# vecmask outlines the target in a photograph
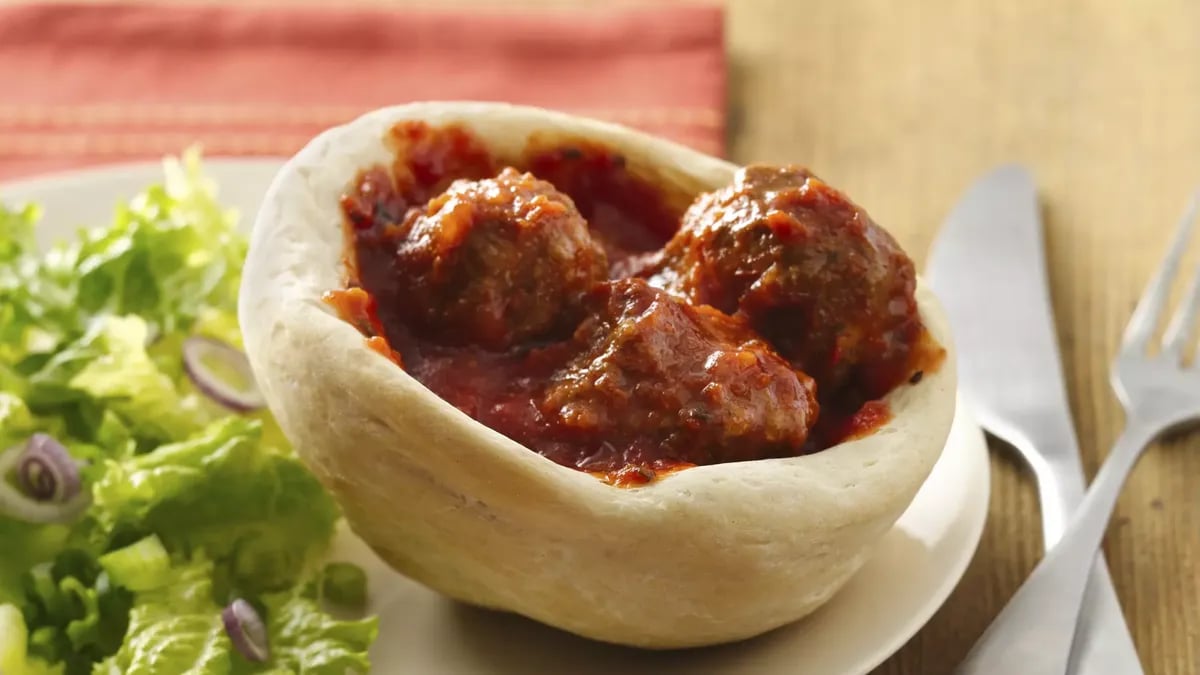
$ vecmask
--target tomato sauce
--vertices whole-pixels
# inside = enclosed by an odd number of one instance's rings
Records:
[[[324,300],[364,335],[372,348],[390,358],[436,394],[473,418],[558,463],[592,473],[615,486],[634,487],[696,464],[804,454],[870,433],[891,418],[886,403],[822,392],[819,383],[790,366],[742,317],[692,305],[629,277],[647,276],[685,216],[657,187],[633,174],[621,155],[594,143],[562,138],[535,138],[520,157],[495,158],[465,129],[405,122],[392,130],[389,140],[397,155],[393,166],[364,170],[344,195],[347,288],[328,292]],[[498,301],[567,302],[554,293],[553,277],[529,275],[527,252],[564,251],[561,240],[539,240],[577,225],[560,217],[562,200],[550,194],[555,188],[569,197],[601,253],[580,244],[570,248],[562,269],[576,270],[601,256],[607,260],[594,289],[561,313],[562,319],[503,334],[509,340],[476,345],[462,329],[434,332],[413,319],[410,259],[428,260],[424,290],[445,293],[445,304],[470,296],[455,312],[480,306],[482,298]],[[461,226],[482,228],[478,249],[460,233],[427,249],[414,250],[411,235],[440,207],[439,218],[471,208],[484,215]],[[525,214],[521,218],[557,217],[543,233],[493,223],[504,208]],[[925,336],[930,349],[918,350],[900,382],[938,365],[940,350]],[[474,285],[497,259],[514,268],[502,275],[518,285],[498,290]],[[441,195],[464,191],[454,179],[489,180],[476,193],[488,195],[466,205]],[[461,260],[475,276],[447,277],[448,260]],[[500,173],[508,165],[533,176]],[[603,290],[620,283],[623,291]]]

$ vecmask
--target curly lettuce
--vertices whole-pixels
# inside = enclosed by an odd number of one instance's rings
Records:
[[[78,303],[86,313],[136,314],[146,320],[154,336],[189,329],[203,307],[234,307],[246,245],[245,239],[232,226],[234,214],[220,207],[215,198],[215,185],[203,175],[197,154],[187,153],[181,162],[169,160],[165,163],[166,182],[160,186],[152,186],[128,204],[120,206],[111,227],[86,233],[78,252]]]

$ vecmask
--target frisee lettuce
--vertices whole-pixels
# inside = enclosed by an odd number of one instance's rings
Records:
[[[194,151],[165,163],[165,180],[117,208],[111,223],[39,252],[35,244],[38,207],[0,208],[0,451],[21,445],[34,431],[52,434],[76,458],[91,505],[75,523],[31,525],[0,513],[0,673],[20,675],[51,673],[338,673],[368,670],[367,650],[376,633],[374,621],[338,622],[321,608],[322,562],[339,515],[334,502],[294,455],[267,411],[237,416],[203,396],[185,374],[180,347],[189,336],[204,335],[241,347],[235,305],[246,241],[236,230],[234,214],[221,207]],[[234,595],[248,598],[264,611],[272,643],[271,662],[252,665],[233,650],[220,625],[220,609]]]

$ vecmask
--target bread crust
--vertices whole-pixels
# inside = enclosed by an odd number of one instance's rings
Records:
[[[516,157],[531,134],[559,133],[593,139],[625,154],[630,169],[691,195],[727,184],[738,167],[679,145],[621,127],[534,108],[482,103],[432,102],[385,108],[323,133],[292,158],[275,178],[256,219],[238,307],[246,348],[267,402],[299,454],[338,500],[352,529],[395,569],[459,601],[510,611],[597,640],[648,648],[694,647],[746,638],[797,620],[827,601],[864,562],[872,547],[905,510],[940,455],[954,415],[955,371],[948,325],[932,293],[919,281],[917,303],[926,328],[949,353],[940,367],[887,396],[893,418],[872,434],[810,455],[688,468],[636,489],[613,487],[585,473],[558,465],[462,414],[363,342],[363,336],[321,301],[322,293],[344,286],[342,214],[337,200],[359,170],[394,159],[384,140],[390,127],[404,120],[463,124],[502,157]]]

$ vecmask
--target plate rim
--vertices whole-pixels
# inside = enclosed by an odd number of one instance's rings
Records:
[[[867,675],[897,653],[916,636],[943,607],[962,581],[977,553],[988,521],[990,500],[992,491],[990,456],[986,432],[960,394],[956,398],[955,420],[951,423],[961,422],[972,437],[972,444],[978,446],[973,452],[978,455],[975,459],[979,464],[978,482],[982,485],[976,493],[978,497],[971,502],[975,506],[976,516],[970,520],[967,538],[971,545],[963,547],[961,556],[938,589],[922,607],[923,611],[914,613],[912,620],[901,630],[897,630],[897,640],[888,644],[886,651],[881,648],[879,658],[862,670],[856,675]]]

